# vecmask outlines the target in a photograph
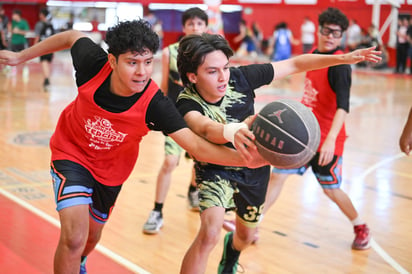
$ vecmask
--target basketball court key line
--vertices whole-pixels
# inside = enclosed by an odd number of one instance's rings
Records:
[[[33,213],[43,219],[55,226],[60,228],[60,225],[58,221],[40,210],[34,207],[25,201],[8,192],[1,188],[0,189],[0,194],[8,198],[19,205]],[[152,274],[144,269],[136,265],[105,247],[99,244],[94,248],[114,261],[127,268],[135,273],[144,274]]]
[[[378,253],[378,255],[392,267],[397,271],[402,274],[408,274],[411,272],[409,272],[405,269],[388,254],[384,249],[380,247],[376,241],[372,238],[371,239],[371,247],[374,251]],[[391,157],[388,157],[377,163],[368,168],[368,169],[359,176],[354,179],[356,180],[363,181],[367,175],[368,175],[381,166],[382,166],[390,162],[405,156],[403,153],[400,153],[396,155]]]

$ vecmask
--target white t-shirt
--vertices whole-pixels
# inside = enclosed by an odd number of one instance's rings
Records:
[[[301,29],[301,40],[302,44],[313,44],[315,40],[315,35],[314,35],[316,30],[315,25],[312,21],[306,21],[302,24]]]

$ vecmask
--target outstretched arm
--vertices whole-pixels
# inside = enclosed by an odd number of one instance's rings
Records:
[[[401,151],[405,153],[408,156],[412,149],[412,107],[411,107],[408,118],[404,127],[402,133],[400,137],[399,143]]]
[[[255,168],[270,164],[261,157],[256,148],[255,149],[249,148],[249,153],[250,157],[246,158],[235,150],[224,146],[211,143],[196,134],[188,128],[184,128],[168,135],[173,139],[186,151],[198,161],[211,163],[219,165],[230,166],[247,166],[250,168]]]
[[[285,60],[277,62],[272,62],[273,68],[274,66],[275,75],[274,79],[278,79],[289,75],[306,71],[314,70],[327,67],[332,66],[343,64],[355,64],[364,61],[368,61],[376,63],[381,60],[381,51],[376,51],[374,46],[369,48],[360,49],[344,54],[335,55],[331,54],[305,54],[301,55]]]
[[[46,39],[24,50],[19,52],[15,52],[4,50],[0,51],[0,64],[11,65],[17,65],[24,62],[34,58],[40,56],[58,51],[69,48],[81,37],[87,37],[84,33],[74,30],[70,30],[53,35]]]

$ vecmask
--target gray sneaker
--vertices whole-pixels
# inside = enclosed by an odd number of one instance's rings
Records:
[[[161,212],[156,211],[152,210],[150,213],[148,220],[146,222],[143,227],[143,233],[148,234],[157,234],[162,226],[163,226],[163,217]]]
[[[188,192],[188,198],[189,206],[190,210],[194,211],[198,211],[200,210],[199,205],[199,190],[195,190],[197,191]]]

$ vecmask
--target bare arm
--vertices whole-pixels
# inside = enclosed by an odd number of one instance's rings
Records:
[[[369,48],[360,49],[344,54],[335,55],[323,54],[305,54],[294,57],[289,59],[276,62],[272,62],[272,66],[274,67],[275,75],[274,79],[278,79],[286,76],[292,74],[338,65],[343,64],[355,64],[362,61],[368,61],[376,63],[380,61],[381,59],[380,55],[382,51],[376,51],[374,46]]]
[[[336,139],[345,121],[347,116],[347,112],[345,110],[338,108],[334,116],[334,118],[332,122],[332,125],[324,142],[320,150],[319,165],[323,166],[328,164],[333,159],[335,148],[336,143]]]
[[[191,130],[198,135],[202,137],[210,142],[217,144],[224,144],[231,140],[225,138],[224,129],[225,125],[217,122],[203,115],[197,111],[190,111],[183,117]],[[252,132],[247,128],[237,128],[229,135],[234,135],[233,143],[236,148],[241,154],[243,158],[247,159],[251,157],[249,149],[257,149],[254,143],[255,137]],[[245,120],[247,123],[247,127],[254,121],[252,117]]]
[[[412,149],[412,109],[411,107],[408,118],[403,129],[402,133],[400,137],[399,144],[401,151],[405,153],[408,156]]]
[[[251,168],[256,168],[269,164],[259,154],[256,149],[249,149],[252,157],[248,159],[244,159],[237,151],[221,145],[213,144],[209,142],[197,135],[188,128],[184,128],[168,135],[173,139],[186,151],[198,161],[206,162],[226,166],[247,166]]]
[[[33,58],[65,49],[70,48],[78,39],[82,37],[86,37],[86,35],[81,32],[74,30],[70,30],[68,31],[62,32],[51,36],[48,38],[24,50],[19,52],[13,52],[5,50],[0,51],[0,64],[13,65],[17,65]]]

